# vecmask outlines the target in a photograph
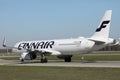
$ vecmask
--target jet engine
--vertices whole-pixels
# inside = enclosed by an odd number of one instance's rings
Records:
[[[36,58],[37,57],[35,53],[36,52],[25,52],[21,54],[21,60],[32,60]]]

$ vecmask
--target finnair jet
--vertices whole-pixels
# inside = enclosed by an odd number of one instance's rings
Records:
[[[41,56],[41,63],[47,63],[48,61],[46,57],[47,56],[52,55],[56,55],[58,58],[63,59],[64,59],[65,62],[71,62],[71,58],[72,56],[77,54],[79,55],[85,53],[92,52],[90,51],[98,50],[110,44],[114,44],[115,40],[111,38],[109,38],[109,32],[111,20],[112,10],[107,10],[104,15],[98,27],[95,32],[91,37],[87,38],[81,37],[73,39],[67,39],[51,40],[47,40],[31,41],[23,41],[16,43],[14,47],[11,48],[13,48],[13,52],[18,53],[22,54],[21,55],[20,60],[21,58],[21,62],[24,62],[24,60],[32,60],[36,58],[37,56]],[[8,47],[5,42],[5,38],[3,42],[3,47]]]

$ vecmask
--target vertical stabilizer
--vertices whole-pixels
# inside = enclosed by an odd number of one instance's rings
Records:
[[[108,40],[109,36],[110,26],[111,20],[112,10],[107,10],[104,15],[98,27],[93,35],[90,39],[93,40],[99,41],[103,41],[103,42]]]

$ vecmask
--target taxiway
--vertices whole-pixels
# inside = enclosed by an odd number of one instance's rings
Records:
[[[75,61],[69,62],[57,61],[51,60],[47,63],[41,63],[38,61],[27,61],[23,63],[19,62],[20,61],[10,60],[6,60],[0,59],[0,65],[15,66],[54,66],[69,67],[107,67],[116,68],[120,68],[120,61]]]

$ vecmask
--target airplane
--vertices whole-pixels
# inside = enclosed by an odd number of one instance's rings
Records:
[[[20,53],[21,55],[20,59],[22,63],[23,62],[26,60],[32,60],[36,59],[37,56],[40,56],[41,57],[40,61],[42,62],[40,63],[46,63],[48,62],[48,58],[47,60],[46,56],[53,55],[54,55],[61,59],[64,59],[65,62],[71,62],[71,59],[73,55],[78,55],[91,52],[97,50],[98,50],[105,47],[106,46],[110,44],[115,44],[115,39],[111,38],[109,38],[110,25],[111,21],[112,10],[107,10],[104,15],[98,27],[95,32],[91,37],[87,38],[82,37],[76,38],[64,39],[48,40],[31,41],[22,41],[15,44],[14,47],[10,47],[12,48],[13,48],[12,51],[16,53]],[[9,47],[9,46],[6,45],[6,41],[4,38],[3,43],[3,47]]]
[[[120,46],[120,38],[118,38],[118,43]]]

